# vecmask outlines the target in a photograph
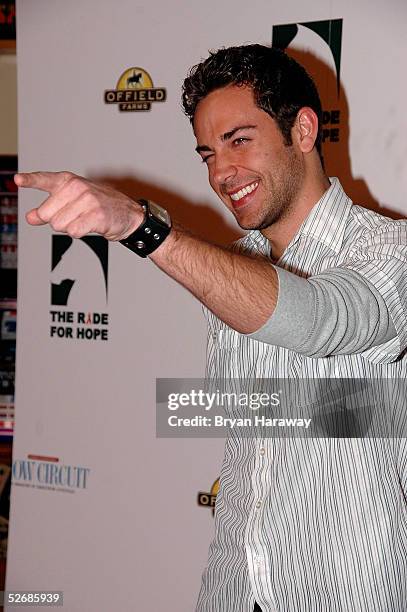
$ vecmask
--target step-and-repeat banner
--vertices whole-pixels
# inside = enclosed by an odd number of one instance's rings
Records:
[[[205,323],[199,304],[150,262],[96,236],[74,241],[45,227],[34,228],[24,223],[25,212],[42,201],[44,193],[20,192],[16,418],[7,589],[63,591],[67,612],[156,611],[190,612],[194,607],[213,529],[213,509],[222,454],[222,440],[155,438],[155,377],[203,377],[205,357]],[[21,0],[17,3],[18,41],[19,159],[20,170],[69,170],[110,182],[130,195],[155,199],[191,229],[218,241],[229,242],[239,233],[208,187],[205,167],[198,162],[192,130],[180,107],[180,88],[188,69],[217,47],[256,42],[286,47],[313,73],[322,94],[324,113],[324,155],[329,174],[338,176],[353,199],[390,215],[407,214],[406,82],[402,68],[407,49],[405,30],[407,7],[402,0],[349,2],[316,0],[312,3],[260,0],[254,3],[220,0],[214,5],[183,0],[153,2],[94,0],[67,3],[60,0]],[[126,100],[124,89],[140,92]]]

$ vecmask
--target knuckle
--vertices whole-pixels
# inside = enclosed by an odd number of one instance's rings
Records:
[[[72,174],[67,180],[65,184],[71,189],[73,189],[76,191],[83,190],[83,180],[79,177],[75,175]]]
[[[74,197],[75,198],[83,194],[87,188],[87,184],[85,180],[81,177],[74,174],[70,173],[69,172],[70,176],[62,181],[61,190],[66,196]]]
[[[78,239],[81,238],[85,234],[78,229],[73,229],[67,232],[72,238]]]
[[[91,188],[87,187],[82,193],[82,197],[86,205],[86,209],[90,212],[95,215],[102,211],[102,206],[98,194],[94,192]]]
[[[69,171],[63,171],[59,173],[60,177],[65,181],[66,181],[70,180],[76,176],[75,174]]]
[[[50,221],[50,225],[54,231],[61,232],[63,232],[65,228],[64,229],[64,225],[61,221],[61,220],[56,219]]]
[[[67,227],[65,231],[73,238],[80,238],[86,234],[82,225],[75,221],[75,222],[70,223]]]
[[[50,218],[48,214],[47,214],[45,210],[41,210],[41,207],[37,209],[37,214],[40,220],[44,223],[48,223],[50,222]]]
[[[86,200],[89,204],[93,204],[97,202],[97,199],[95,195],[92,191],[90,187],[86,185],[83,189],[82,193],[82,197],[86,199]]]

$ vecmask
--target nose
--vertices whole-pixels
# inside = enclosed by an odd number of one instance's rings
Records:
[[[226,153],[219,154],[215,155],[214,162],[211,169],[212,181],[218,186],[227,183],[235,177],[237,173],[237,168],[234,162],[232,154]]]

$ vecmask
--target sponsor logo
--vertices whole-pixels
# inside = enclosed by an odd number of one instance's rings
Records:
[[[298,43],[299,33],[301,26],[315,33],[326,44],[330,51],[335,68],[336,84],[336,99],[339,100],[340,94],[340,77],[343,19],[333,19],[317,21],[285,24],[273,26],[272,35],[272,45],[276,47],[284,50],[294,43]],[[341,111],[337,108],[331,109],[323,109],[323,115],[322,138],[323,142],[330,142],[335,143],[340,141],[340,127]]]
[[[106,310],[108,291],[108,241],[100,236],[88,236],[74,240],[70,236],[58,235],[52,235],[51,292],[50,337],[57,338],[88,340],[108,340],[108,314]]]
[[[123,112],[140,111],[150,111],[153,102],[164,102],[166,99],[166,89],[154,87],[152,79],[148,72],[139,67],[132,67],[125,70],[120,77],[118,81],[115,89],[106,90],[104,94],[104,100],[106,104],[118,104],[119,110]]]
[[[61,463],[59,457],[29,454],[26,459],[14,459],[12,465],[12,485],[21,487],[63,492],[72,493],[88,489],[89,481],[91,469],[86,467]]]
[[[210,508],[212,511],[212,515],[214,515],[216,499],[219,489],[219,479],[220,478],[216,479],[211,488],[210,492],[199,492],[198,494],[197,501],[199,506]]]

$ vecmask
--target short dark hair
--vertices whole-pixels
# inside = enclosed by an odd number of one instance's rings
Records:
[[[299,110],[305,106],[310,107],[318,116],[318,133],[315,144],[322,161],[321,145],[322,137],[322,107],[318,92],[312,79],[303,67],[282,50],[257,44],[225,48],[212,52],[207,59],[192,67],[183,85],[182,101],[185,114],[193,121],[197,104],[212,91],[230,85],[246,85],[252,88],[257,106],[266,112],[277,122],[287,145],[292,145],[291,131]]]

